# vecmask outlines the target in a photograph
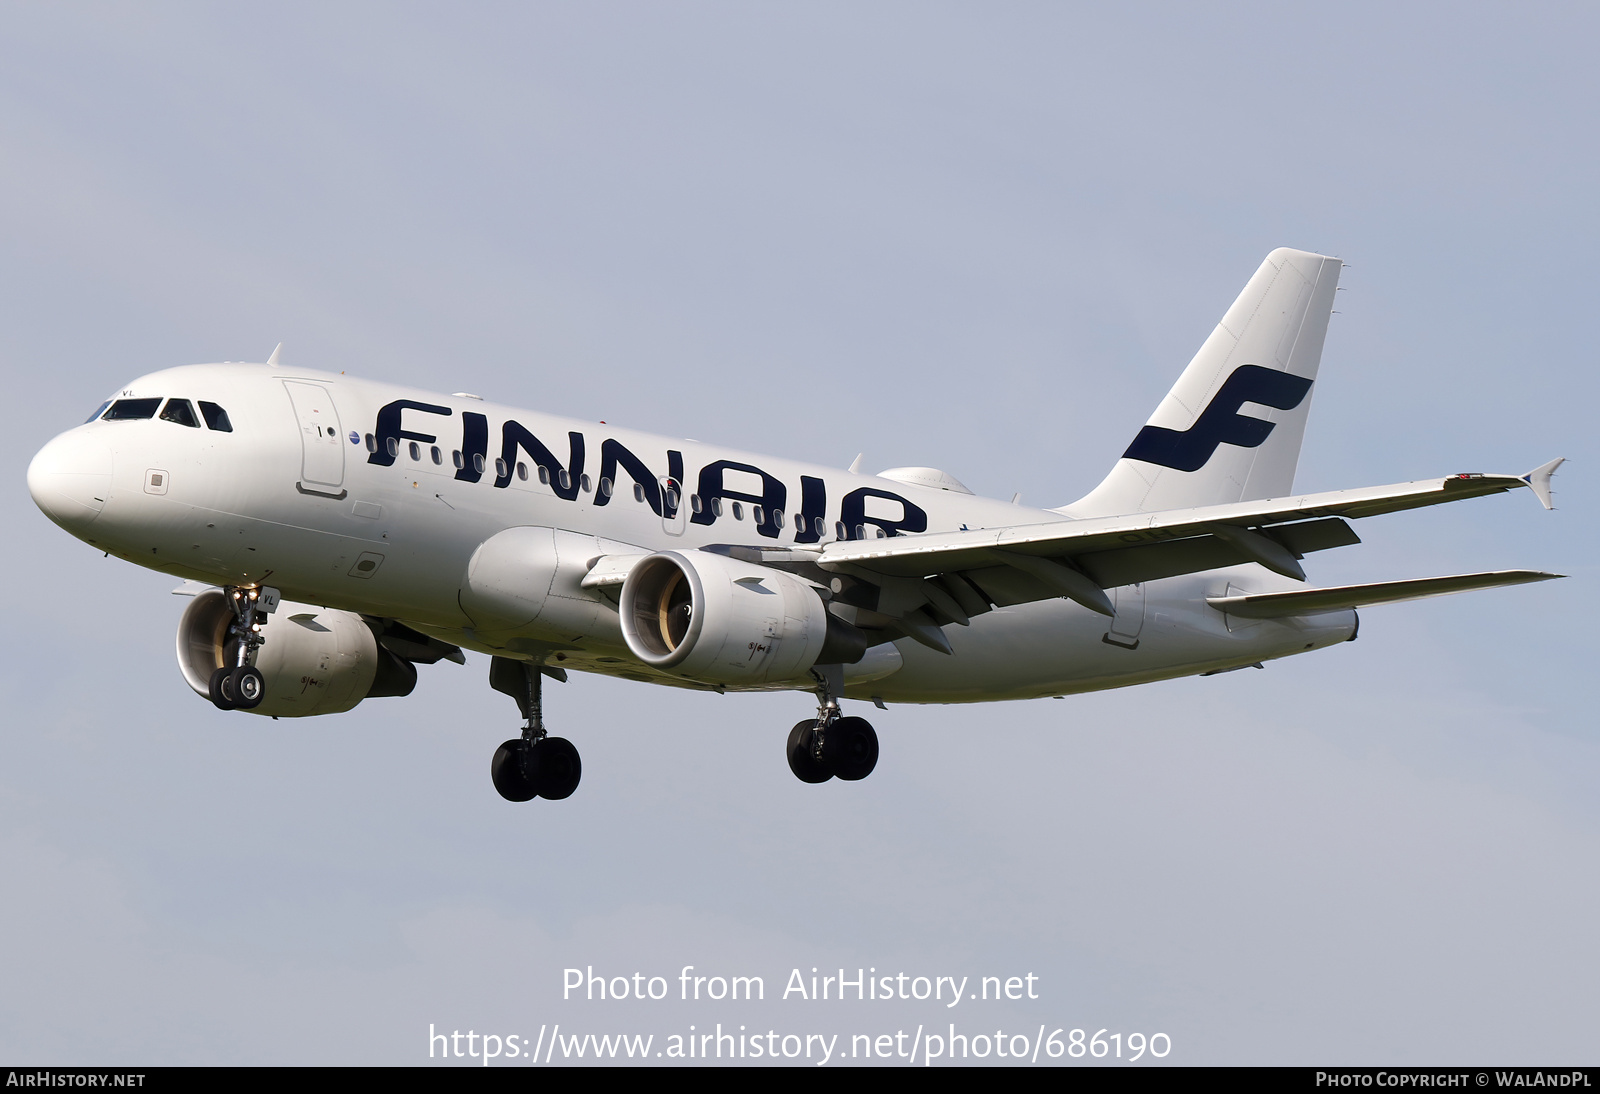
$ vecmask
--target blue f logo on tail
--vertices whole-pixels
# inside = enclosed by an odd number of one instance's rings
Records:
[[[1274,429],[1274,423],[1238,413],[1245,402],[1254,402],[1281,410],[1292,410],[1302,402],[1314,382],[1291,374],[1254,365],[1244,365],[1234,370],[1189,430],[1179,431],[1146,425],[1122,456],[1191,473],[1206,465],[1220,443],[1249,448],[1259,447]]]

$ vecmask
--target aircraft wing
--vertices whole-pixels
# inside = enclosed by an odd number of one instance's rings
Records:
[[[895,621],[911,635],[939,649],[944,643],[936,628],[1000,606],[1063,595],[1108,616],[1115,612],[1103,589],[1254,561],[1298,581],[1306,578],[1297,560],[1308,552],[1360,542],[1345,521],[1529,487],[1550,509],[1550,476],[1563,460],[1557,459],[1525,475],[1465,474],[1406,483],[1152,513],[832,543],[810,557],[822,570],[852,576],[880,588],[879,603],[870,605],[861,624]]]

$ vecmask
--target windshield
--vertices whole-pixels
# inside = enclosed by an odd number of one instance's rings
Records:
[[[162,401],[162,398],[138,398],[116,400],[104,414],[104,420],[132,420],[153,418]]]
[[[199,428],[199,423],[189,402],[183,399],[169,399],[160,416],[162,420],[168,421],[191,428]]]
[[[232,428],[230,419],[225,409],[212,402],[200,401],[199,406],[207,425],[212,431],[231,432]]]

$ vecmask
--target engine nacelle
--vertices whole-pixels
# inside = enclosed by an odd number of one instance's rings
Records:
[[[369,697],[408,694],[416,682],[416,667],[379,646],[374,632],[358,614],[283,600],[262,631],[264,640],[254,662],[266,681],[263,701],[247,713],[280,717],[294,717],[345,712]],[[201,696],[209,698],[209,680],[217,667],[236,664],[237,642],[227,635],[232,613],[222,592],[213,590],[196,595],[180,620],[177,636],[177,659],[187,684]]]
[[[621,643],[613,603],[597,590],[584,588],[581,583],[597,556],[640,553],[640,548],[562,529],[538,526],[517,526],[496,533],[479,546],[470,559],[458,600],[480,634],[545,634],[570,640],[585,637],[613,647]]]
[[[624,637],[632,653],[645,663],[681,676],[713,684],[756,686],[795,680],[819,662],[858,662],[866,647],[866,636],[829,614],[817,588],[793,574],[698,550],[655,553],[632,565],[622,586],[620,614]]]

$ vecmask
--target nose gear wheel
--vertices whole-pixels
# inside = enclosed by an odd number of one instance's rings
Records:
[[[252,587],[225,587],[223,593],[234,617],[226,632],[224,660],[229,649],[233,651],[234,665],[223,664],[214,671],[209,682],[209,697],[218,710],[255,709],[265,699],[265,677],[254,665],[257,652],[266,641],[261,632],[269,613],[277,607],[278,590]]]

